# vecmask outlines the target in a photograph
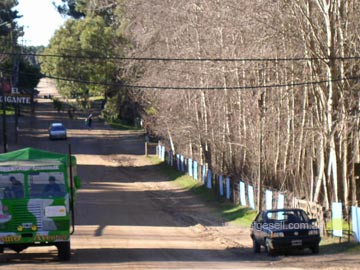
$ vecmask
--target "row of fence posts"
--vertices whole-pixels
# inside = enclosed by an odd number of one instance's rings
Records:
[[[213,189],[217,198],[230,200],[234,203],[238,203],[242,206],[256,210],[256,188],[252,184],[242,180],[235,182],[228,176],[218,175],[214,174],[210,168],[205,164],[199,164],[197,161],[180,154],[174,154],[171,150],[167,151],[164,145],[158,143],[156,150],[157,156],[164,162],[182,172],[187,174],[197,181],[201,181],[204,186],[209,189]],[[297,207],[306,208],[312,216],[317,218],[321,229],[325,234],[326,226],[326,220],[322,211],[322,207],[313,203],[305,202],[297,199],[291,196],[275,190],[266,189],[263,198],[262,204],[265,209],[279,209],[289,207]],[[332,229],[332,235],[340,238],[344,237],[343,223],[344,215],[343,217],[344,208],[341,202],[332,203],[331,215]],[[352,206],[350,210],[350,214],[346,217],[352,222],[349,222],[350,228],[348,232],[348,236],[353,235],[356,242],[360,243],[360,207]]]

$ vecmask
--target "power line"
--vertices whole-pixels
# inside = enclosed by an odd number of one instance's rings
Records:
[[[18,53],[0,52],[0,55],[11,55],[24,56],[43,57],[66,58],[78,59],[93,60],[115,60],[138,61],[152,61],[175,62],[277,62],[300,61],[319,61],[342,60],[344,61],[349,60],[359,60],[360,56],[329,57],[310,57],[280,58],[175,58],[153,57],[123,57],[114,55],[106,56],[85,56],[81,55],[59,54],[50,54],[28,53]]]
[[[226,90],[251,90],[258,89],[279,88],[290,87],[305,86],[322,84],[332,82],[338,82],[348,80],[359,80],[360,77],[356,77],[338,78],[330,80],[325,79],[316,81],[294,82],[288,83],[276,84],[245,86],[232,86],[226,87],[222,86],[204,87],[188,87],[166,86],[158,86],[136,85],[128,85],[121,82],[100,82],[84,80],[73,78],[68,78],[53,76],[49,74],[39,73],[43,77],[53,79],[61,81],[72,82],[76,83],[93,85],[112,86],[126,88],[148,89],[167,90]],[[20,71],[19,73],[30,76],[38,76],[39,74],[24,72]],[[11,72],[10,70],[0,69],[2,71],[7,73]]]
[[[94,82],[83,80],[65,78],[57,77],[45,74],[42,76],[49,78],[62,81],[73,82],[85,84],[101,85],[108,86],[116,86],[124,88],[150,89],[156,90],[226,90],[224,89],[231,90],[252,90],[256,89],[279,88],[300,86],[305,86],[322,84],[332,82],[337,82],[347,80],[359,80],[360,77],[339,78],[330,80],[324,80],[305,82],[296,82],[284,84],[257,85],[253,86],[243,86],[225,87],[221,86],[217,87],[218,86],[212,87],[185,87],[163,86],[156,86],[134,85],[129,85],[121,83]]]

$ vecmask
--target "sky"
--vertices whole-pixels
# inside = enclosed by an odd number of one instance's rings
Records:
[[[18,14],[24,16],[18,20],[18,26],[24,26],[24,36],[20,38],[18,42],[24,45],[29,46],[41,46],[39,45],[47,46],[51,38],[56,30],[64,23],[66,19],[61,16],[56,10],[52,3],[53,2],[60,2],[53,0],[18,0],[19,5],[14,8],[20,13]]]

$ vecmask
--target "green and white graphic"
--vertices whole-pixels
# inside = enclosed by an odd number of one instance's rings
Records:
[[[74,218],[73,208],[76,189],[80,187],[79,179],[76,174],[76,158],[65,154],[55,153],[32,148],[27,148],[3,154],[0,154],[0,251],[9,248],[19,252],[30,246],[55,245],[58,249],[60,259],[65,260],[70,259],[70,236],[74,229],[74,224],[71,223]]]

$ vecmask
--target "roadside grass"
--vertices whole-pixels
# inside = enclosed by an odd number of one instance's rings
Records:
[[[223,209],[223,215],[229,222],[231,224],[242,226],[250,227],[250,226],[252,222],[255,218],[257,213],[256,211],[250,208],[239,205],[236,205],[229,203],[226,204],[231,204],[226,207],[226,209]]]
[[[347,237],[345,237],[340,239],[339,237],[323,236],[321,241],[320,243],[321,249],[321,253],[328,254],[332,254],[350,252],[360,252],[360,245],[357,243],[352,239],[348,241]]]
[[[330,235],[322,236],[322,239],[320,243],[321,246],[323,251],[328,254],[338,253],[343,252],[360,252],[360,245],[354,241],[354,236],[350,235],[350,242],[349,239],[349,232],[352,231],[351,224],[348,223],[348,221],[344,220],[342,222],[342,228],[344,237],[338,237]],[[326,230],[331,233],[332,233],[333,228],[333,224],[331,221],[326,224]]]
[[[107,121],[110,126],[114,129],[119,130],[130,130],[137,131],[142,130],[142,128],[129,125],[120,120],[111,120]]]
[[[347,223],[349,222],[343,219],[342,222],[342,230],[344,231],[348,231],[349,229],[350,227],[351,229],[351,224]],[[326,230],[332,231],[333,229],[333,224],[330,220],[330,222],[327,222],[326,226]]]
[[[191,176],[178,171],[162,162],[155,156],[149,156],[149,158],[153,164],[158,166],[161,171],[168,176],[171,181],[173,181],[178,186],[186,190],[191,192],[199,197],[213,207],[218,210],[221,215],[229,224],[246,227],[250,226],[252,221],[256,215],[256,211],[249,208],[234,204],[230,202],[225,200],[225,198],[219,198],[214,192],[214,191],[207,188],[199,181],[194,180]]]
[[[9,109],[8,107],[5,111],[5,115],[7,116],[11,116],[15,115],[15,109],[11,107]],[[0,115],[3,116],[3,111],[4,110],[0,109]]]

